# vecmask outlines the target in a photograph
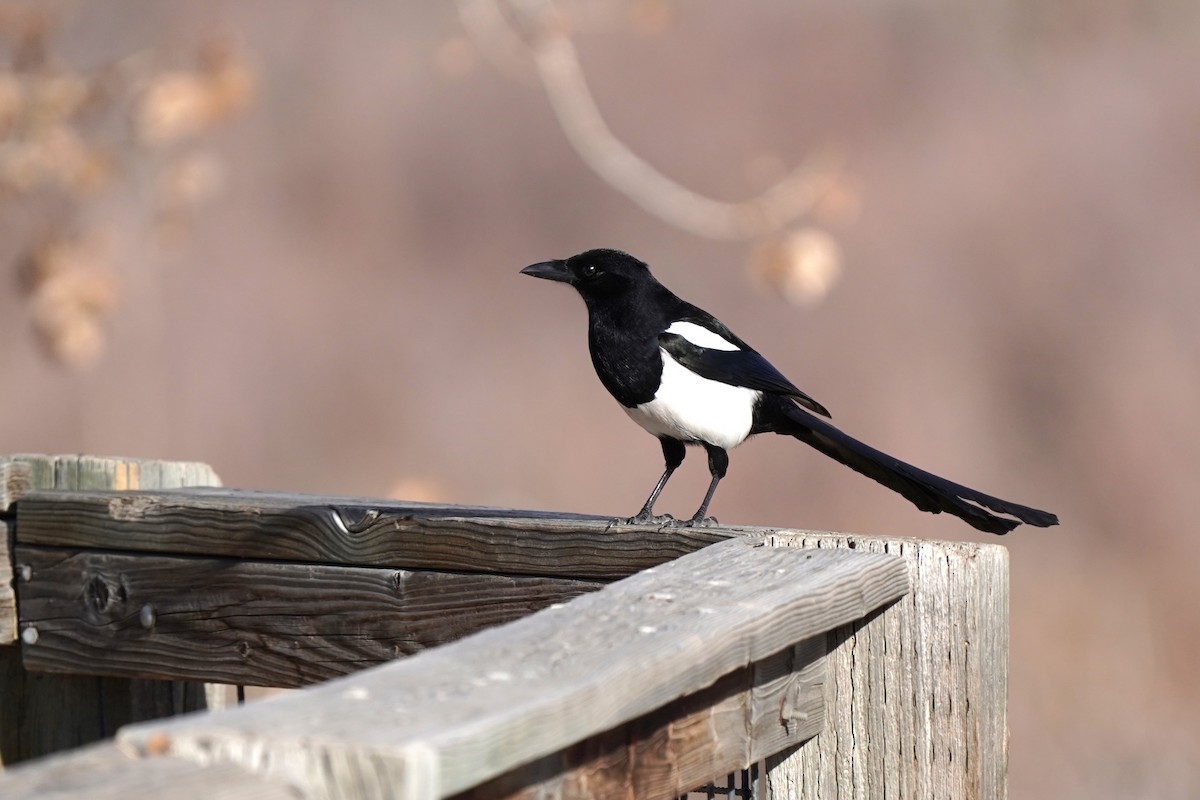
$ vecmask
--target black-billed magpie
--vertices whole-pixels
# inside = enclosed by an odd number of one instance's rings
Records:
[[[796,387],[756,351],[713,316],[676,296],[654,278],[646,264],[624,252],[597,248],[565,259],[532,264],[521,273],[572,285],[584,299],[589,315],[588,341],[592,362],[602,383],[634,421],[660,440],[666,467],[640,512],[623,522],[695,525],[716,522],[706,517],[708,506],[728,466],[728,451],[752,435],[769,432],[792,436],[902,495],[923,511],[953,513],[979,530],[1004,535],[1022,522],[1046,528],[1059,522],[1054,514],[1002,500],[921,470],[854,439],[815,415],[831,416],[822,405]],[[707,451],[711,482],[699,508],[691,519],[678,524],[670,515],[654,516],[653,507],[667,481],[685,458],[687,444],[700,444]],[[998,517],[987,509],[1016,518]]]

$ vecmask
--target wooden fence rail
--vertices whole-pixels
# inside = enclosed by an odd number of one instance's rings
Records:
[[[1006,765],[1007,560],[1004,548],[745,528],[670,529],[612,528],[599,518],[494,509],[227,490],[105,485],[105,492],[69,480],[18,485],[7,551],[0,560],[12,566],[20,654],[28,676],[112,676],[101,680],[176,685],[184,679],[310,688],[291,696],[234,710],[125,726],[113,744],[99,745],[0,774],[0,796],[150,797],[170,784],[172,795],[247,797],[672,797],[725,773],[765,760],[771,768],[758,788],[765,797],[1004,797]],[[0,590],[0,632],[4,632],[5,594]]]
[[[96,677],[97,673],[49,674],[24,669],[18,637],[16,584],[25,570],[14,570],[12,547],[16,537],[13,503],[31,491],[47,489],[165,489],[186,486],[220,486],[220,480],[208,465],[192,462],[166,462],[138,459],[86,456],[0,455],[0,521],[8,535],[0,537],[0,767],[113,736],[122,724],[206,707],[204,686],[190,682]]]

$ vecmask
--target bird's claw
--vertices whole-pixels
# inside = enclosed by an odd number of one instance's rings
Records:
[[[661,527],[673,526],[679,522],[671,514],[666,514],[656,515],[643,509],[643,511],[636,515],[631,517],[620,517],[615,519],[610,523],[610,527],[642,525],[655,525]]]
[[[669,514],[656,515],[643,509],[639,514],[631,517],[619,517],[612,520],[609,524],[609,528],[627,526],[650,525],[666,528],[714,527],[719,524],[715,517],[701,517],[695,516],[688,519],[678,519]]]
[[[715,517],[694,517],[684,520],[672,519],[664,525],[664,527],[677,528],[708,527],[717,526],[719,523]]]

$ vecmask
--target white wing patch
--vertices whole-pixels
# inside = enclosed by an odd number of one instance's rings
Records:
[[[664,332],[679,335],[694,345],[708,349],[726,351],[736,351],[740,348],[716,333],[695,323],[684,321],[675,321]]]
[[[663,365],[660,386],[653,400],[633,408],[623,408],[629,416],[648,432],[656,436],[666,436],[689,442],[705,442],[727,449],[734,447],[746,439],[751,429],[754,407],[761,395],[758,391],[706,379],[682,366],[664,351],[660,351]],[[675,323],[672,327],[688,325],[709,335],[729,348],[730,344],[717,335],[689,323]]]

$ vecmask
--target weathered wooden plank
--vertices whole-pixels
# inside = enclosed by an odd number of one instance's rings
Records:
[[[14,581],[14,562],[12,554],[13,533],[11,520],[0,518],[0,647],[13,643],[17,640],[18,630],[16,595]]]
[[[689,790],[805,741],[820,732],[824,724],[823,695],[825,637],[820,635],[726,676],[708,688],[675,701],[643,717],[513,770],[455,796],[457,800],[508,798],[512,800],[548,800],[558,798],[673,800]]]
[[[170,757],[134,758],[111,743],[94,745],[25,765],[0,774],[0,795],[7,800],[128,800],[169,797],[173,800],[297,800],[303,797],[297,790],[282,783],[251,774],[233,765],[221,764],[208,767]]]
[[[203,707],[203,695],[198,686],[176,682],[39,674],[26,672],[21,661],[21,648],[16,645],[0,645],[0,765],[37,757],[113,735],[119,725],[151,718],[168,710],[190,710]],[[6,477],[3,483],[0,511],[11,522],[10,505],[35,490],[98,487],[109,489],[132,488],[176,488],[191,480],[217,486],[220,481],[208,465],[73,455],[47,455],[25,454],[0,457]],[[154,467],[153,483],[138,478],[142,467]],[[12,564],[8,540],[3,540],[3,563]]]
[[[18,495],[28,491],[31,485],[29,465],[0,457],[0,646],[15,642],[18,634],[16,601],[12,557],[13,533],[9,508]]]
[[[0,489],[0,513],[8,513],[12,504],[21,496],[34,489],[53,488],[53,467],[30,456],[0,456],[0,471],[5,477]],[[49,473],[45,474],[48,467]]]
[[[4,692],[0,709],[0,756],[6,766],[114,736],[123,725],[205,708],[203,690],[200,685],[182,681],[132,680],[81,675],[57,675],[29,672],[23,668],[18,647],[0,648],[0,691]]]
[[[740,538],[717,544],[505,626],[491,628],[461,641],[273,701],[205,717],[135,726],[122,732],[121,740],[143,752],[155,748],[205,763],[227,760],[298,785],[315,796],[331,796],[339,785],[354,785],[360,797],[383,797],[398,789],[411,797],[440,797],[459,792],[568,745],[627,722],[716,682],[720,677],[848,621],[859,618],[908,591],[908,570],[900,560],[884,555],[839,551],[819,552],[769,546],[763,538]]]
[[[490,626],[505,623],[601,587],[603,583],[559,578],[505,576],[214,559],[168,557],[19,546],[16,551],[18,567],[29,577],[20,586],[21,625],[37,639],[24,648],[25,667],[32,670],[148,678],[177,678],[282,687],[298,687],[342,675],[455,640]]]
[[[823,534],[788,536],[789,541],[804,548],[853,548],[860,552],[888,553],[902,557],[913,575],[913,592],[867,620],[846,625],[829,633],[828,680],[825,688],[828,730],[768,771],[768,797],[792,800],[812,798],[915,798],[990,799],[1006,797],[1007,754],[1008,550],[998,545]]]
[[[19,482],[17,491],[0,498],[7,506],[28,492],[50,489],[104,489],[119,490],[144,488],[153,490],[186,487],[220,487],[220,479],[210,466],[204,463],[74,454],[58,455],[30,454],[0,455],[0,464],[11,464],[22,470],[28,477]]]
[[[167,554],[510,574],[562,575],[581,578],[618,579],[737,534],[737,529],[610,527],[608,519],[528,511],[240,491],[203,489],[171,492],[131,492],[116,494],[89,492],[31,493],[18,505],[18,543],[93,549],[120,549]]]

